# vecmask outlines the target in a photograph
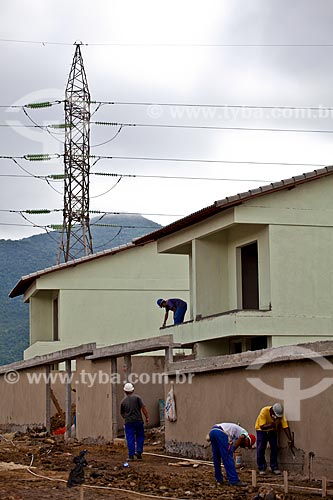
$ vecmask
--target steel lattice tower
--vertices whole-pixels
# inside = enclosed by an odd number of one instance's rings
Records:
[[[90,96],[80,48],[80,44],[76,44],[76,48],[66,88],[65,101],[65,136],[64,169],[65,178],[64,183],[64,197],[63,224],[57,260],[59,264],[62,256],[65,262],[86,255],[93,253],[93,248],[89,217],[89,203],[90,143]]]

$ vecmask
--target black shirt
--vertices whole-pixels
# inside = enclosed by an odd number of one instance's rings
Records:
[[[130,394],[125,397],[122,401],[120,407],[120,412],[126,423],[139,422],[137,421],[143,422],[142,413],[141,415],[141,410],[144,405],[143,401],[138,395]]]

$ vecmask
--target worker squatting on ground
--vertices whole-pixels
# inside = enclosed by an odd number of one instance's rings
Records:
[[[134,390],[134,386],[129,382],[124,385],[125,398],[121,401],[120,412],[125,421],[125,433],[128,450],[128,457],[127,461],[133,461],[135,455],[138,459],[142,459],[144,440],[144,424],[142,414],[143,413],[147,424],[149,420],[148,412],[141,398],[137,395],[133,394]]]
[[[266,473],[267,465],[265,457],[265,452],[268,441],[270,445],[270,467],[273,474],[281,474],[278,465],[277,457],[278,453],[277,432],[278,425],[281,425],[288,439],[288,446],[292,448],[294,445],[292,436],[286,419],[283,414],[283,407],[280,403],[276,403],[271,406],[267,406],[262,408],[257,418],[255,426],[257,435],[257,463],[260,476]]]
[[[160,308],[164,308],[166,309],[163,322],[162,327],[165,327],[168,318],[169,310],[173,311],[174,315],[174,325],[183,323],[185,315],[187,308],[187,303],[181,299],[177,298],[172,298],[166,300],[161,298],[157,300],[157,304]]]
[[[215,477],[216,481],[220,484],[223,483],[223,478],[221,466],[221,459],[222,459],[226,474],[230,485],[237,486],[245,486],[246,484],[240,480],[237,473],[233,456],[233,452],[239,447],[244,448],[251,448],[254,444],[256,440],[255,436],[248,433],[245,429],[234,423],[220,423],[213,426],[207,439],[211,444],[212,448]]]

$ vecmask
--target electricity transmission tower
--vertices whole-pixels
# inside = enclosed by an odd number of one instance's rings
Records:
[[[89,217],[89,180],[90,166],[89,162],[90,156],[90,95],[79,43],[77,43],[73,60],[67,84],[65,98],[65,140],[64,163],[64,202],[62,231],[57,259],[59,265],[62,255],[64,262],[93,253],[93,247]]]

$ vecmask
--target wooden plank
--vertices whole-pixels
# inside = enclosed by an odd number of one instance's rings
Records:
[[[61,407],[51,387],[50,390],[50,397],[59,415],[63,417],[65,416],[65,413]]]
[[[289,492],[310,494],[317,495],[322,495],[322,488],[317,488],[307,487],[292,485],[289,482],[288,486]],[[269,483],[263,482],[265,483],[258,483],[258,486],[262,485],[263,486],[270,486],[272,487],[283,491],[284,487],[284,485],[275,483]],[[326,495],[327,496],[333,496],[333,490],[327,490]]]
[[[323,498],[327,496],[327,479],[324,475],[324,477],[322,477],[322,496]]]
[[[251,472],[252,482],[252,487],[256,487],[257,485],[257,477],[256,470],[252,470]]]
[[[287,494],[288,494],[288,471],[284,470],[283,472],[284,488],[284,493]]]

